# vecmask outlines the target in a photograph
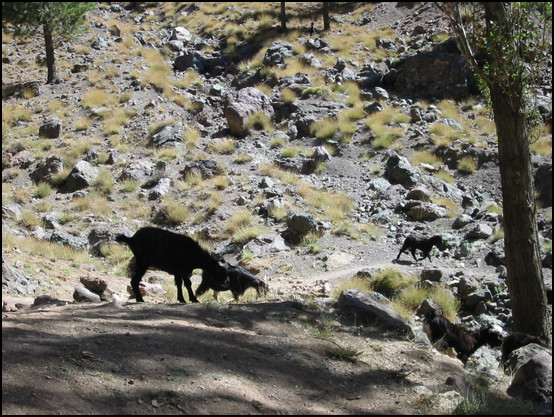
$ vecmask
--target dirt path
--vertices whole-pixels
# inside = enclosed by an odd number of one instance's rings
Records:
[[[461,398],[445,385],[446,377],[465,373],[458,361],[412,342],[374,328],[352,327],[352,318],[289,301],[276,300],[247,304],[166,304],[144,303],[52,306],[2,315],[2,414],[171,414],[175,413],[244,414],[278,414],[441,413],[454,407]],[[350,360],[339,360],[336,355],[342,351],[355,352]]]

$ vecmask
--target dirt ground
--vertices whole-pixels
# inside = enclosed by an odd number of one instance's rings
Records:
[[[40,292],[67,301],[65,305],[45,304],[2,314],[2,414],[441,414],[453,412],[464,398],[448,380],[470,374],[459,361],[404,336],[386,331],[330,307],[332,300],[310,296],[322,281],[334,286],[365,268],[393,267],[413,274],[427,264],[412,262],[407,255],[398,262],[394,261],[398,248],[384,241],[349,247],[329,236],[322,239],[322,245],[347,250],[352,255],[342,259],[340,251],[309,263],[296,251],[276,257],[269,265],[268,280],[271,290],[268,296],[256,300],[254,289],[249,289],[239,303],[229,302],[232,298],[228,292],[221,293],[221,302],[212,301],[211,291],[201,298],[202,304],[177,304],[171,276],[159,271],[148,271],[144,280],[154,275],[166,281],[166,296],[145,295],[145,304],[126,299],[127,278],[85,269],[80,273],[107,279],[111,290],[120,301],[96,304],[68,304],[79,277],[65,277],[52,271],[63,269],[63,262],[43,268],[37,276],[42,284]],[[498,379],[486,382],[486,402],[474,399],[465,402],[491,414],[528,413],[529,407],[505,395],[511,379],[497,371]],[[433,264],[447,272],[460,267],[453,258],[433,257]],[[287,264],[294,273],[276,273]],[[192,278],[194,289],[199,283],[199,275]],[[21,255],[12,252],[16,264]],[[473,272],[485,273],[482,265]],[[3,293],[3,301],[9,301],[10,295]],[[473,269],[466,266],[466,273],[471,274]],[[38,264],[39,260],[25,259]]]
[[[463,398],[447,382],[447,378],[465,373],[459,361],[391,333],[356,323],[355,318],[311,303],[267,299],[262,302],[185,304],[117,302],[90,305],[72,304],[61,306],[47,305],[2,315],[2,414],[412,414],[440,414],[452,411]],[[488,392],[489,401],[517,404],[504,394],[507,379]]]

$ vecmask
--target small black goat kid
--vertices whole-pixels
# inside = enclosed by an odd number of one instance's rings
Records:
[[[423,256],[420,260],[427,258],[431,260],[430,256],[430,252],[433,246],[441,247],[443,243],[441,236],[437,235],[429,238],[422,237],[414,235],[410,235],[405,239],[401,249],[398,254],[396,259],[398,260],[401,254],[405,251],[409,249],[414,259],[418,261],[415,254],[417,249],[423,252]]]
[[[465,364],[471,354],[472,354],[481,346],[485,344],[492,346],[500,346],[502,342],[502,336],[490,326],[485,326],[478,330],[470,332],[459,325],[451,323],[446,317],[437,314],[433,311],[432,313],[426,315],[424,327],[432,343],[437,347],[442,350],[446,349],[450,347],[455,349],[458,358]]]
[[[238,301],[240,296],[249,288],[255,288],[258,295],[262,295],[269,291],[269,288],[267,284],[243,268],[238,266],[233,266],[228,264],[227,268],[229,281],[229,285],[226,287],[220,284],[215,280],[210,277],[210,273],[207,271],[203,271],[202,280],[196,291],[196,297],[198,297],[206,292],[210,287],[214,292],[214,298],[218,300],[218,292],[223,291],[230,290],[234,297],[235,301]]]
[[[182,291],[182,282],[186,286],[191,302],[198,302],[192,290],[190,278],[194,269],[200,269],[209,272],[209,280],[223,288],[228,289],[229,283],[226,266],[205,250],[192,238],[165,230],[151,227],[146,227],[139,230],[131,237],[120,234],[116,236],[116,241],[127,244],[134,255],[135,261],[130,263],[129,268],[131,275],[131,285],[137,302],[144,302],[139,290],[139,284],[148,267],[158,269],[174,275],[177,288],[177,297],[179,302],[185,303]]]

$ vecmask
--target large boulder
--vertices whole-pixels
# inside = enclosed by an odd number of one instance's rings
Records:
[[[52,138],[58,138],[61,134],[62,128],[62,124],[61,120],[57,117],[53,117],[53,118],[45,123],[39,127],[39,137]]]
[[[65,192],[73,192],[79,190],[84,189],[94,184],[99,176],[99,172],[97,168],[93,166],[87,161],[82,160],[77,162],[68,176],[65,181],[64,188]]]
[[[31,172],[30,177],[35,183],[44,182],[49,182],[58,174],[64,170],[63,158],[59,155],[55,155],[50,157],[43,161],[38,162],[35,169]]]
[[[248,131],[247,123],[249,116],[258,111],[261,111],[270,117],[273,116],[274,112],[270,99],[261,91],[259,89],[252,87],[246,87],[238,91],[237,99],[229,104],[224,111],[224,115],[228,123],[229,128],[234,135],[245,135]]]
[[[405,58],[397,67],[393,87],[396,91],[400,91],[404,94],[410,94],[426,98],[439,99],[443,98],[462,99],[471,94],[473,88],[472,81],[473,77],[472,72],[460,54],[447,53],[434,51],[419,54]]]
[[[411,328],[400,315],[387,305],[369,296],[360,290],[350,289],[342,292],[335,306],[340,310],[355,314],[359,318],[363,319],[369,322],[376,323],[388,329],[402,332],[408,334],[412,334]]]
[[[286,57],[293,56],[293,48],[291,44],[287,42],[281,41],[276,41],[268,48],[264,56],[264,65],[270,65],[270,66],[284,63]]]
[[[406,158],[395,153],[387,159],[384,176],[391,184],[401,184],[406,188],[410,188],[418,184],[421,177],[420,169],[412,166]]]

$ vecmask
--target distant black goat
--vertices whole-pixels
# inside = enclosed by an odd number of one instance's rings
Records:
[[[243,268],[238,266],[233,266],[228,264],[227,268],[229,281],[229,285],[225,287],[210,277],[210,272],[206,271],[203,271],[202,280],[196,291],[196,297],[198,297],[206,292],[210,288],[214,290],[214,297],[217,301],[219,291],[230,290],[234,297],[235,301],[239,301],[239,296],[244,294],[245,291],[249,288],[255,288],[259,296],[270,290],[267,284]]]
[[[315,22],[313,22],[311,23],[310,34],[310,39],[315,33],[315,27],[314,29]]]
[[[512,352],[519,348],[527,345],[533,343],[546,347],[548,347],[548,343],[538,337],[533,336],[523,333],[517,332],[511,334],[507,336],[503,339],[501,351],[502,351],[502,355],[501,360],[505,367],[509,356]]]
[[[431,260],[430,256],[430,252],[433,246],[440,247],[443,243],[441,236],[437,235],[430,238],[427,238],[414,235],[410,235],[405,239],[403,244],[397,256],[397,261],[401,254],[408,249],[410,249],[412,255],[415,260],[418,261],[415,254],[417,249],[423,252],[423,256],[420,260],[427,258]]]
[[[190,278],[193,270],[198,268],[210,273],[210,280],[223,288],[229,288],[229,282],[225,265],[221,263],[195,241],[189,237],[158,228],[146,227],[139,230],[131,237],[120,234],[116,236],[116,241],[126,243],[134,254],[135,262],[131,262],[129,268],[131,275],[131,285],[136,298],[137,302],[144,302],[139,290],[139,284],[142,277],[148,268],[155,268],[174,275],[178,293],[177,297],[179,302],[185,303],[181,286],[184,281],[191,302],[198,302],[192,291]]]
[[[433,312],[425,316],[425,326],[426,332],[430,337],[432,343],[442,350],[446,349],[450,347],[455,349],[459,359],[465,364],[469,356],[475,352],[479,347],[485,344],[492,346],[499,346],[502,342],[501,335],[493,330],[491,326],[485,326],[478,330],[470,332],[459,325],[451,323],[446,317]]]

